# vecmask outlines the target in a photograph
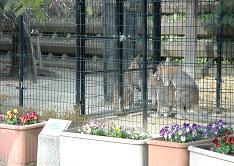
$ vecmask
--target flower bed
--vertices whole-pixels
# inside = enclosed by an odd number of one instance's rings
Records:
[[[45,124],[43,121],[43,123],[39,123],[39,116],[34,112],[25,113],[18,110],[19,109],[15,109],[11,111],[9,111],[3,116],[2,123],[0,123],[0,165],[19,166],[24,166],[29,164],[34,165],[36,164],[37,154],[37,150],[38,136]]]
[[[216,123],[205,126],[196,124],[191,124],[185,123],[182,125],[175,124],[170,126],[166,126],[160,130],[160,134],[162,137],[158,139],[155,139],[147,141],[149,150],[148,154],[149,156],[149,166],[172,166],[170,165],[177,166],[189,166],[189,155],[188,146],[193,145],[202,144],[211,142],[213,137],[220,134],[224,130],[225,126],[223,121],[217,121]]]
[[[39,117],[37,113],[35,112],[23,112],[17,109],[13,109],[12,111],[8,111],[3,117],[3,123],[11,125],[26,125],[35,124],[39,122]]]
[[[96,165],[105,166],[141,166],[148,166],[147,160],[148,156],[147,153],[147,149],[146,140],[149,136],[148,134],[136,129],[130,129],[125,127],[121,127],[113,125],[107,125],[103,123],[95,122],[91,122],[77,129],[73,129],[66,131],[61,134],[60,141],[60,166],[74,166],[79,165],[92,166]]]
[[[189,147],[190,155],[190,165],[193,166],[200,166],[213,165],[232,166],[234,165],[234,136],[230,135],[234,133],[233,128],[229,127],[225,127],[215,138],[213,141],[213,143],[201,145],[193,146]],[[205,163],[202,161],[206,161]]]
[[[149,137],[148,133],[141,131],[141,129],[129,128],[121,126],[117,126],[113,124],[109,125],[106,125],[108,124],[92,121],[90,121],[90,122],[84,125],[76,131],[77,133],[93,135],[111,137],[120,138],[137,140],[141,140],[145,139]]]
[[[234,155],[234,136],[232,136],[230,135],[234,133],[233,128],[229,127],[230,128],[225,128],[227,129],[223,131],[219,137],[216,137],[213,141],[213,145],[211,146],[211,150],[215,152],[217,152],[223,154],[230,155]]]

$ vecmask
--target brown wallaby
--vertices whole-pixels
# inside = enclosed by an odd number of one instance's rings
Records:
[[[132,59],[130,65],[129,63],[128,71],[124,72],[123,78],[124,80],[124,85],[121,87],[125,89],[124,90],[123,98],[121,99],[121,97],[119,95],[119,90],[118,81],[115,85],[114,88],[114,92],[113,99],[115,110],[120,111],[121,107],[122,107],[125,109],[131,109],[134,103],[134,95],[135,91],[141,91],[141,84],[139,80],[140,80],[140,69],[142,60],[140,56],[135,57],[137,58]],[[122,100],[123,106],[121,106],[121,100]]]
[[[173,107],[171,106],[176,105],[179,110],[180,111],[175,114],[179,118],[185,118],[185,116],[186,110],[190,108],[195,105],[198,105],[199,99],[199,90],[197,85],[194,79],[188,74],[180,68],[174,66],[164,65],[159,65],[157,72],[159,84],[158,87],[163,87],[157,91],[158,116],[160,113],[160,107],[165,106]],[[165,99],[167,100],[162,101],[160,100]]]

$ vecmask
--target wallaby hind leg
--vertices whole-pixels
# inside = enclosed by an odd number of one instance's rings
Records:
[[[163,114],[164,110],[164,106],[163,106],[158,103],[157,104],[157,110],[156,117],[161,117]]]
[[[160,102],[160,97],[158,92],[157,94],[157,98],[156,96],[157,104],[157,112],[156,116],[159,117],[161,117],[161,112],[164,108],[162,102],[161,100]]]
[[[128,108],[126,109],[131,110],[132,110],[134,106],[134,88],[135,87],[132,86],[128,87],[129,89],[128,99],[125,99],[129,102],[127,102]]]
[[[179,90],[175,91],[175,95],[177,108],[176,117],[178,119],[184,119],[185,118],[186,108],[185,110],[185,105],[183,104],[181,95],[182,95],[181,91],[177,91]]]
[[[121,110],[121,98],[118,93],[118,85],[115,85],[114,90],[113,102],[114,108],[115,111],[120,112]]]

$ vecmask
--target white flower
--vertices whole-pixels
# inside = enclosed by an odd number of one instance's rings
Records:
[[[91,132],[91,127],[87,126],[85,129],[85,132],[88,134],[92,133]]]
[[[170,132],[168,135],[169,140],[170,138],[171,140],[172,135]]]
[[[186,132],[190,132],[190,130],[187,126],[186,131]]]
[[[181,136],[181,141],[184,142],[186,141],[186,137],[185,136]]]

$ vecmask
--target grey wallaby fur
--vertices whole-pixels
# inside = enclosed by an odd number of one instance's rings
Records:
[[[157,111],[157,115],[160,116],[160,111],[161,111],[163,107],[169,107],[169,108],[173,107],[173,106],[178,108],[177,115],[178,118],[185,118],[186,110],[192,107],[193,106],[198,105],[199,99],[199,90],[197,85],[194,79],[181,68],[173,66],[165,65],[162,65],[162,64],[158,66],[157,72],[157,76],[153,75],[158,78],[156,88]]]

